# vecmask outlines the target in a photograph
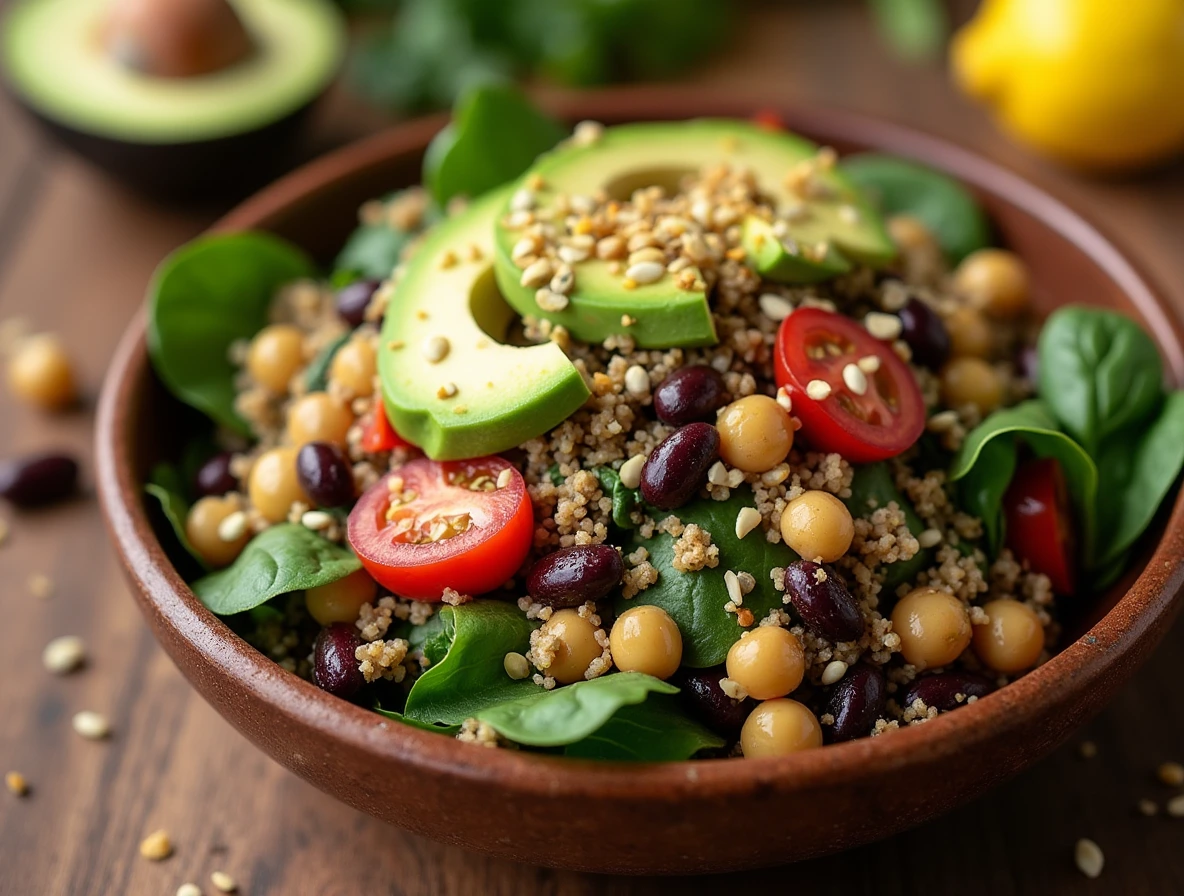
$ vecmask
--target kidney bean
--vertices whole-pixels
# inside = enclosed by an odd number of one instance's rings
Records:
[[[869,735],[875,723],[884,713],[887,699],[886,679],[880,667],[861,662],[852,666],[841,680],[834,685],[826,704],[825,712],[833,716],[835,724],[823,727],[824,737],[828,743],[843,742]]]
[[[677,430],[661,442],[647,458],[641,472],[640,490],[645,501],[662,510],[676,509],[691,500],[705,483],[708,469],[717,458],[721,438],[713,425],[699,422],[686,425]]]
[[[313,663],[314,683],[323,690],[343,698],[351,697],[364,685],[364,679],[358,667],[356,651],[362,642],[355,626],[348,623],[336,623],[320,631],[313,645]]]
[[[194,480],[194,490],[199,497],[214,496],[220,496],[238,489],[239,485],[237,478],[232,474],[230,468],[232,456],[232,452],[221,452],[211,457],[198,468]]]
[[[348,325],[355,328],[361,325],[365,319],[365,312],[374,294],[380,285],[380,281],[368,279],[363,279],[350,284],[344,287],[337,293],[336,306],[338,314]]]
[[[947,671],[917,678],[910,684],[901,701],[902,709],[911,706],[917,699],[921,699],[926,706],[935,708],[940,712],[945,712],[965,705],[965,699],[958,701],[957,696],[982,698],[996,689],[994,683],[987,677],[974,673],[955,671]]]
[[[590,601],[596,601],[606,596],[619,584],[624,570],[620,552],[609,545],[580,545],[557,551],[542,558],[531,568],[527,578],[527,590],[533,600],[556,609],[576,607]]]
[[[42,453],[0,462],[0,496],[20,507],[30,507],[46,505],[62,500],[75,492],[77,486],[78,464],[74,459],[64,454]]]
[[[661,421],[676,426],[702,421],[710,422],[714,420],[715,412],[728,403],[726,387],[722,375],[712,367],[704,365],[693,365],[677,369],[653,391],[653,409]]]
[[[864,620],[857,603],[838,575],[811,561],[799,560],[787,566],[785,570],[786,592],[792,605],[806,626],[816,633],[833,642],[857,640],[864,632]]]
[[[340,447],[334,444],[325,442],[309,442],[302,446],[297,454],[296,465],[297,478],[301,487],[312,501],[320,507],[339,507],[347,505],[355,498],[356,494],[351,465]]]
[[[912,298],[897,312],[902,324],[902,338],[909,345],[914,359],[917,363],[932,369],[940,367],[948,358],[951,346],[949,333],[941,317],[925,303],[916,298]]]
[[[720,687],[720,682],[726,675],[725,668],[721,666],[707,669],[681,669],[675,677],[673,682],[680,687],[679,699],[688,712],[710,728],[724,736],[735,736],[756,704],[751,700],[737,701],[728,696]]]

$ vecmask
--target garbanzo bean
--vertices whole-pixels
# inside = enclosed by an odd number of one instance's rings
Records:
[[[809,490],[792,501],[781,515],[780,528],[784,542],[804,559],[819,562],[834,562],[844,555],[850,547],[854,534],[854,526],[851,513],[841,501],[830,493],[819,490]]]
[[[325,392],[313,392],[295,401],[288,410],[287,432],[289,439],[297,448],[309,442],[327,442],[344,447],[347,443],[347,433],[354,420],[354,415],[347,405]]]
[[[297,449],[293,447],[282,447],[268,450],[258,458],[250,471],[248,489],[250,501],[269,522],[276,523],[285,521],[294,502],[311,503],[298,482],[295,462]]]
[[[987,358],[992,354],[994,342],[990,324],[982,314],[974,308],[962,305],[947,317],[945,323],[950,336],[951,352],[954,357],[968,357]]]
[[[957,659],[970,642],[972,635],[968,612],[962,602],[950,593],[929,587],[922,587],[914,590],[899,600],[892,612],[893,629],[901,641],[901,652],[905,660],[920,670],[947,665]]]
[[[597,628],[587,618],[580,616],[577,609],[566,609],[555,612],[541,627],[540,632],[555,639],[554,653],[550,665],[542,671],[563,685],[583,680],[590,663],[602,654],[603,649],[596,637]]]
[[[682,654],[682,638],[678,627],[667,613],[658,606],[644,605],[631,608],[617,618],[610,633],[610,648],[614,663],[620,671],[634,671],[646,673],[660,679],[669,678],[679,667]]]
[[[940,247],[932,233],[924,223],[915,217],[907,215],[896,215],[888,219],[887,226],[891,239],[903,253],[935,253],[940,251]]]
[[[185,523],[186,535],[191,546],[211,567],[220,568],[228,565],[237,558],[252,536],[244,516],[239,526],[222,526],[225,520],[242,509],[241,500],[237,495],[203,497],[192,505]]]
[[[290,381],[303,363],[303,336],[300,330],[294,326],[286,324],[275,324],[264,328],[253,339],[248,350],[246,366],[252,378],[270,391],[281,395],[287,392]]]
[[[983,608],[990,620],[985,624],[973,626],[973,645],[975,653],[984,664],[996,671],[1009,674],[1026,670],[1035,665],[1043,650],[1045,642],[1044,629],[1036,613],[1026,605],[1014,599],[999,599],[986,604]]]
[[[330,382],[352,397],[367,397],[373,394],[376,371],[376,353],[369,339],[354,338],[341,347],[334,356],[330,366],[329,377]]]
[[[822,734],[819,721],[807,707],[797,701],[788,699],[772,699],[759,704],[747,718],[741,730],[740,741],[745,758],[754,758],[784,756],[822,745]]]
[[[327,626],[337,622],[352,623],[358,619],[359,611],[364,604],[373,602],[377,589],[377,584],[363,568],[335,582],[306,590],[306,607],[311,615],[321,626]]]
[[[764,700],[781,697],[793,692],[801,683],[805,669],[804,651],[797,637],[787,630],[776,626],[760,626],[747,633],[730,648],[726,660],[727,675],[757,700]]]
[[[74,376],[71,363],[60,341],[54,335],[42,334],[25,338],[18,343],[8,363],[8,386],[14,397],[47,410],[58,410],[72,404],[76,397]]]
[[[954,271],[954,289],[980,310],[995,318],[1008,318],[1016,316],[1027,308],[1029,297],[1029,274],[1026,266],[1014,253],[999,249],[988,248],[978,250],[965,258]]]
[[[941,397],[944,404],[951,409],[973,404],[984,416],[999,407],[1003,400],[1003,385],[998,374],[990,364],[978,357],[957,357],[948,362],[940,372]]]
[[[794,431],[790,415],[774,399],[764,395],[751,395],[731,403],[721,410],[716,423],[720,438],[719,455],[728,465],[747,472],[766,472],[784,461],[793,445]]]

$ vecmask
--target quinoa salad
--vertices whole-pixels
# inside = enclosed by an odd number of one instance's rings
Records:
[[[364,204],[355,233],[329,267],[267,233],[214,234],[183,247],[163,263],[150,290],[149,348],[160,380],[197,413],[177,427],[185,449],[154,469],[145,488],[197,597],[268,658],[326,691],[395,720],[475,744],[611,761],[780,756],[917,725],[985,697],[1045,662],[1058,647],[1061,614],[1079,611],[1131,566],[1184,461],[1184,398],[1168,389],[1156,345],[1137,323],[1112,312],[1061,303],[1053,284],[1034,283],[1024,260],[1001,246],[971,190],[909,160],[871,153],[843,158],[788,131],[774,117],[563,127],[512,93],[475,97],[426,153],[424,183]]]

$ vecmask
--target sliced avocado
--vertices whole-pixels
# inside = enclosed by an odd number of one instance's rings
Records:
[[[507,189],[488,193],[463,212],[435,227],[401,273],[386,312],[378,363],[388,416],[400,435],[419,446],[430,458],[443,460],[476,457],[507,450],[556,426],[584,403],[590,394],[581,374],[557,345],[551,342],[523,347],[500,343],[516,315],[499,294],[493,273],[494,223],[508,196]]]
[[[806,256],[812,251],[812,247],[804,247],[789,238],[778,238],[771,223],[755,216],[748,216],[743,223],[742,240],[752,266],[766,278],[783,283],[805,283],[820,282],[849,271],[852,267],[851,262],[835,249],[832,244],[826,244],[825,251],[812,258]]]
[[[593,195],[603,191],[611,197],[626,199],[636,189],[652,184],[675,185],[681,177],[722,161],[751,169],[784,223],[775,226],[786,233],[786,244],[806,247],[795,264],[778,255],[766,261],[770,270],[798,271],[799,282],[822,279],[846,269],[848,260],[882,265],[896,253],[877,213],[813,143],[785,132],[773,132],[748,122],[719,119],[634,124],[608,128],[594,141],[564,144],[539,159],[522,181],[542,185],[535,193],[538,211],[546,212],[559,195]],[[629,333],[641,347],[706,345],[716,341],[701,275],[692,267],[693,281],[666,275],[656,282],[625,290],[622,275],[610,273],[608,263],[593,258],[574,265],[575,287],[564,310],[544,312],[535,301],[535,290],[520,285],[521,272],[510,257],[520,234],[511,225],[510,209],[498,222],[498,281],[507,299],[517,310],[563,324],[578,339],[597,342],[612,334]],[[790,189],[788,177],[810,166],[809,199]],[[769,253],[750,250],[761,274]],[[816,263],[810,256],[824,243],[828,247]]]

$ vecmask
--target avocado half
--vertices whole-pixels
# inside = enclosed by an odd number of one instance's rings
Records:
[[[307,111],[332,81],[345,55],[346,37],[344,18],[331,0],[232,0],[231,4],[252,40],[252,52],[241,61],[211,73],[190,77],[160,77],[134,71],[108,53],[99,37],[109,0],[17,0],[0,23],[0,70],[16,99],[62,142],[127,184],[161,198],[186,198],[243,189],[274,173]]]

